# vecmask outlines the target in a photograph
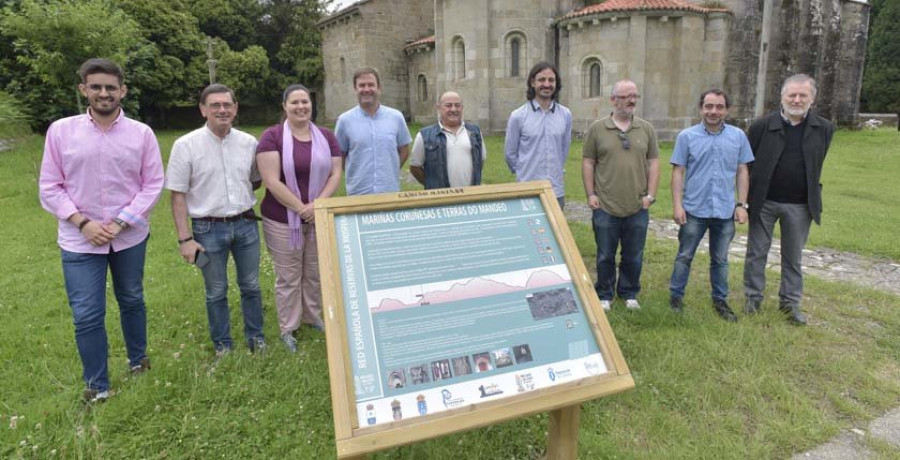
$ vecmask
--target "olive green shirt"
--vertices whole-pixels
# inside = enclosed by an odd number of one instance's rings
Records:
[[[583,158],[594,160],[594,193],[598,196],[601,209],[611,215],[618,217],[626,217],[637,213],[642,207],[642,198],[648,194],[648,174],[650,161],[659,157],[657,136],[652,124],[635,116],[628,131],[624,133],[630,145],[627,151],[623,146],[623,141],[619,136],[620,131],[613,122],[612,117],[607,117],[593,123],[589,128],[583,146]]]

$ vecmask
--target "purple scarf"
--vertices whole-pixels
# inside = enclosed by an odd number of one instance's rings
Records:
[[[331,161],[328,143],[324,135],[313,123],[309,121],[309,126],[312,144],[311,149],[311,158],[308,193],[308,203],[312,203],[321,191],[330,175],[331,167]],[[282,149],[282,165],[287,187],[295,196],[302,199],[295,169],[293,149],[294,145],[294,139],[289,125],[286,120],[283,124]],[[287,213],[290,232],[290,249],[301,249],[303,244],[302,231],[302,219],[299,214],[288,208]]]

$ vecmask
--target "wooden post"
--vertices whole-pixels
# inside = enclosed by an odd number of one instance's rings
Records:
[[[548,432],[548,447],[546,460],[575,460],[577,456],[578,441],[580,422],[580,414],[581,408],[579,404],[556,410],[550,412],[550,418]]]

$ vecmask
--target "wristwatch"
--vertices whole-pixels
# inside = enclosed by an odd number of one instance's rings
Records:
[[[127,228],[128,227],[128,223],[123,220],[119,218],[115,218],[114,220],[113,218],[113,222],[120,226],[123,230]]]
[[[737,202],[735,205],[736,209],[738,207],[740,207],[746,210],[749,210],[749,204],[744,202]]]
[[[653,204],[656,202],[656,198],[652,195],[650,194],[648,194],[644,197],[649,198],[651,204]]]

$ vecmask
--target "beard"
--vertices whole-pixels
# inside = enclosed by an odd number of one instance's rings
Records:
[[[783,103],[782,108],[785,114],[792,117],[805,117],[810,107],[809,105],[805,105],[804,107],[800,108],[794,108],[788,105],[784,104]]]
[[[90,105],[92,111],[96,114],[103,116],[107,116],[116,113],[120,106],[117,102],[113,101],[95,101],[97,102]],[[103,102],[107,102],[108,106],[104,107],[100,105]]]

